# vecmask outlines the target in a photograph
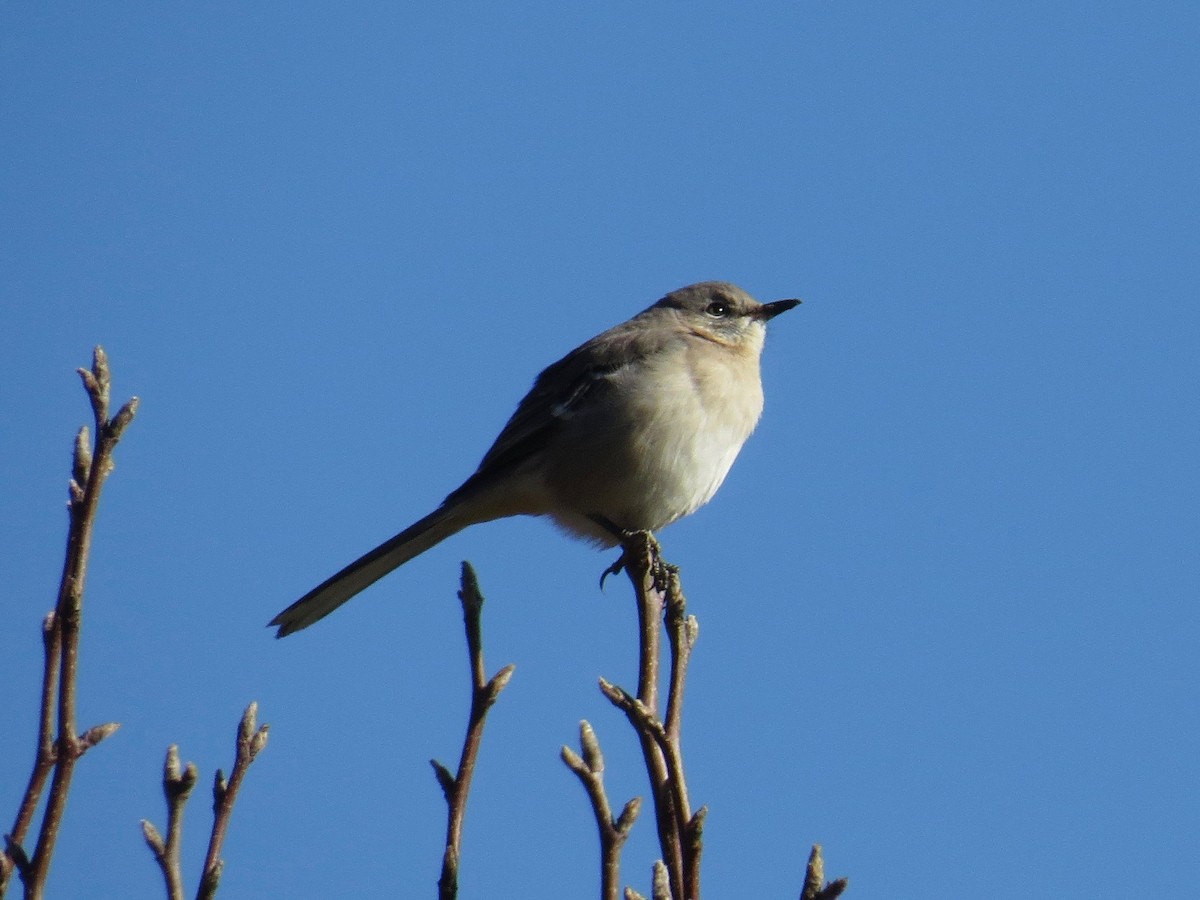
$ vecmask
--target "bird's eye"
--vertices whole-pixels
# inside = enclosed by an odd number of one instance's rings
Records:
[[[707,305],[705,312],[709,315],[718,318],[727,316],[731,310],[729,302],[720,300],[714,300]]]

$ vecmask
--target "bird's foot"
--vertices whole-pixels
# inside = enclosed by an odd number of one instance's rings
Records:
[[[641,560],[646,559],[648,564],[647,573],[651,576],[654,589],[660,592],[666,592],[671,575],[678,572],[678,568],[662,560],[658,543],[651,531],[629,531],[621,528],[602,516],[594,515],[592,519],[616,538],[622,549],[620,556],[601,573],[600,586],[602,591],[607,577],[627,571],[632,563],[639,564]]]

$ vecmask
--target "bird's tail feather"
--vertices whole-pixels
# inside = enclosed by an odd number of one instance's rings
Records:
[[[347,566],[280,613],[268,625],[278,627],[276,637],[280,638],[309,626],[327,615],[391,571],[471,524],[443,506]]]

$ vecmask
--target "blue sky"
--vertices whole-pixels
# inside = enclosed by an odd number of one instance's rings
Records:
[[[100,342],[110,352],[118,395],[143,398],[103,503],[87,593],[80,706],[83,725],[117,719],[124,728],[81,763],[52,880],[54,896],[157,896],[161,888],[137,822],[164,819],[158,776],[169,742],[206,772],[230,764],[233,729],[246,701],[257,699],[272,736],[243,793],[230,836],[222,897],[429,896],[437,876],[445,820],[428,758],[455,759],[466,717],[466,664],[455,592],[459,560],[473,560],[484,588],[487,666],[518,668],[490,723],[467,820],[462,897],[595,896],[596,839],[583,791],[556,756],[586,717],[602,739],[614,804],[646,791],[631,735],[594,680],[634,681],[633,610],[623,585],[595,586],[610,556],[566,540],[542,521],[507,521],[467,531],[413,562],[310,631],[276,643],[265,621],[335,569],[428,511],[472,470],[536,372],[579,343],[689,281],[731,279],[764,300],[800,295],[805,305],[773,323],[764,361],[767,413],[713,504],[661,535],[701,625],[684,722],[692,799],[709,805],[705,881],[709,897],[795,897],[809,844],[824,844],[830,875],[850,875],[852,897],[1096,897],[1133,883],[1146,896],[1187,896],[1197,884],[1198,497],[1200,12],[1190,3],[343,4],[128,4],[7,3],[0,10],[0,466],[5,708],[0,806],[11,817],[32,755],[40,622],[58,584],[71,434],[90,412],[73,372]],[[646,892],[654,844],[648,816],[626,848],[625,880]],[[209,816],[200,791],[188,817],[187,876],[194,886]]]

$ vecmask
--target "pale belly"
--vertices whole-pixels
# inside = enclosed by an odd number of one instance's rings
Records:
[[[762,412],[762,397],[755,371],[750,389],[719,377],[700,383],[684,369],[653,373],[650,380],[643,371],[636,391],[614,390],[605,405],[570,422],[553,454],[558,463],[547,467],[546,488],[553,499],[548,514],[566,530],[607,545],[613,543],[606,531],[591,520],[595,515],[626,531],[657,530],[689,514],[708,502],[719,488]]]

